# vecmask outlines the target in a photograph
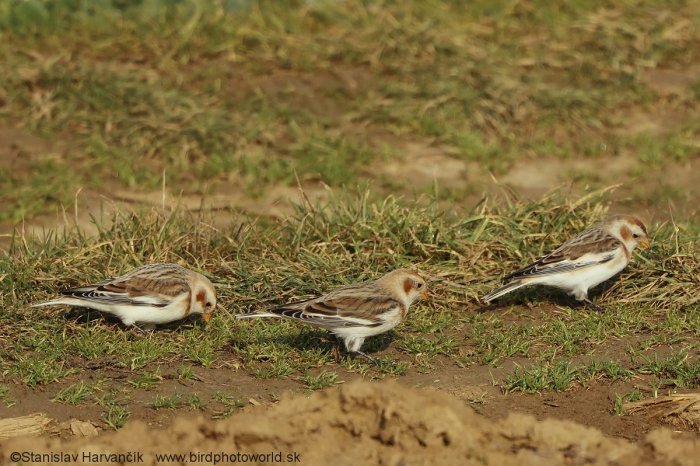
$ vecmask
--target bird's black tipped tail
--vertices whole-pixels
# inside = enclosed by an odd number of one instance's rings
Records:
[[[529,283],[522,281],[513,281],[502,286],[493,291],[482,298],[482,301],[488,304],[494,300],[504,295],[522,287],[527,285]]]

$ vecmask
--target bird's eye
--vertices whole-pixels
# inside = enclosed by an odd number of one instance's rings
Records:
[[[206,308],[208,309],[212,307],[212,303],[211,302],[207,302],[205,305],[205,309]]]
[[[422,283],[418,283],[417,285],[417,289],[419,289],[423,288],[423,284]]]
[[[639,234],[635,233],[633,234],[633,238],[637,239],[641,236]]]

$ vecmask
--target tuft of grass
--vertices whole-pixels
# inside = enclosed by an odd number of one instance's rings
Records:
[[[95,401],[106,410],[102,414],[102,418],[105,424],[112,429],[117,430],[123,427],[130,416],[130,412],[128,407],[129,399],[127,396],[120,396],[116,391],[110,391]]]
[[[307,374],[301,377],[300,379],[307,389],[314,391],[329,387],[334,385],[338,383],[338,374],[334,372],[330,371],[324,371],[316,375]]]
[[[171,395],[161,395],[157,394],[149,404],[151,408],[156,410],[163,409],[176,409],[180,404],[182,396],[179,392]]]
[[[427,338],[416,335],[411,335],[404,338],[399,344],[399,348],[409,353],[419,356],[424,356],[432,358],[438,355],[444,355],[448,356],[455,352],[457,344],[455,340],[451,337],[433,338]]]
[[[516,367],[515,371],[507,377],[501,386],[506,394],[515,391],[520,391],[533,393],[542,391],[546,389],[550,389],[558,391],[563,391],[569,389],[576,380],[578,375],[578,371],[569,361],[558,361],[554,363],[536,364],[526,368]]]
[[[603,376],[613,381],[628,380],[636,373],[634,371],[626,368],[618,361],[612,360],[595,360],[590,362],[583,372],[582,376],[591,378]]]
[[[10,371],[15,374],[28,386],[43,385],[60,380],[62,378],[76,371],[64,368],[64,363],[49,356],[36,354],[28,354],[26,355],[18,355],[16,362],[10,367]]]
[[[206,404],[200,397],[197,393],[191,393],[186,396],[185,403],[191,408],[195,410],[203,410],[206,406]]]
[[[192,335],[188,340],[184,350],[184,354],[187,360],[205,367],[209,367],[217,360],[216,349],[222,345],[211,338],[202,338],[198,335],[196,336]]]
[[[122,428],[125,424],[128,418],[130,413],[128,407],[123,405],[111,405],[111,404],[107,406],[107,411],[103,415],[103,420],[107,426],[115,430]]]
[[[183,380],[198,380],[199,378],[194,372],[193,367],[191,366],[181,366],[178,370],[178,379]]]
[[[527,356],[529,351],[534,332],[532,327],[517,325],[504,326],[503,320],[494,317],[485,319],[478,315],[470,318],[471,338],[477,342],[477,347],[464,362],[476,361],[484,365],[496,365],[504,359],[518,355]]]
[[[129,352],[125,351],[125,347],[119,354],[119,365],[132,371],[141,369],[154,362],[159,360],[172,351],[172,345],[161,339],[146,338],[133,341],[129,346]]]
[[[223,410],[215,412],[212,416],[213,419],[221,419],[229,417],[232,413],[246,405],[243,401],[223,392],[218,391],[212,396],[212,400],[222,405],[223,405]]]
[[[163,378],[160,372],[160,368],[158,368],[152,372],[143,372],[136,377],[128,381],[129,384],[138,389],[143,390],[150,390],[156,387],[163,379]]]
[[[616,416],[621,416],[625,415],[625,404],[638,401],[642,399],[642,395],[640,391],[636,389],[624,394],[615,393],[615,397],[613,410]]]
[[[651,357],[645,357],[639,372],[653,375],[660,379],[661,384],[668,386],[680,388],[692,388],[700,386],[700,360],[696,358],[691,358],[690,353],[686,350],[679,350],[662,357],[656,353]]]
[[[80,404],[85,402],[94,395],[96,391],[96,387],[80,381],[80,382],[71,385],[61,390],[55,395],[54,400],[63,403],[74,405]]]
[[[11,394],[10,388],[4,385],[0,385],[0,399],[5,406],[9,408],[15,405],[16,401]]]

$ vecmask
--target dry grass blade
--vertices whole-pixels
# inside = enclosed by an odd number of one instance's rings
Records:
[[[44,432],[46,427],[52,420],[42,413],[37,413],[19,417],[0,419],[0,439],[4,439],[21,436],[30,435],[38,435]]]
[[[675,424],[680,424],[685,426],[689,426],[700,431],[700,393],[688,393],[684,394],[676,394],[664,397],[652,398],[639,401],[626,403],[623,405],[625,412],[630,414],[635,413],[643,413],[651,417],[656,417],[661,418]]]

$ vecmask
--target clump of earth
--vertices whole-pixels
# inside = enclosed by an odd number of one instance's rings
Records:
[[[113,461],[124,464],[139,458],[143,464],[162,464],[166,459],[171,464],[200,463],[204,464],[225,463],[271,464],[278,462],[317,465],[333,464],[337,466],[365,464],[388,465],[454,465],[477,464],[499,465],[590,464],[642,465],[661,464],[694,465],[700,457],[700,439],[675,438],[673,431],[666,429],[654,430],[638,443],[607,436],[596,429],[573,422],[553,419],[537,420],[530,415],[512,414],[500,420],[493,420],[479,414],[457,398],[438,391],[403,387],[393,382],[370,383],[359,381],[307,396],[289,396],[270,408],[262,407],[217,421],[200,416],[179,418],[165,428],[153,428],[139,421],[131,422],[121,430],[91,437],[64,439],[49,436],[13,438],[4,442],[0,448],[0,464],[11,464],[14,452],[30,452],[35,455],[58,453],[64,456],[52,464],[70,464],[88,454],[92,460]]]

